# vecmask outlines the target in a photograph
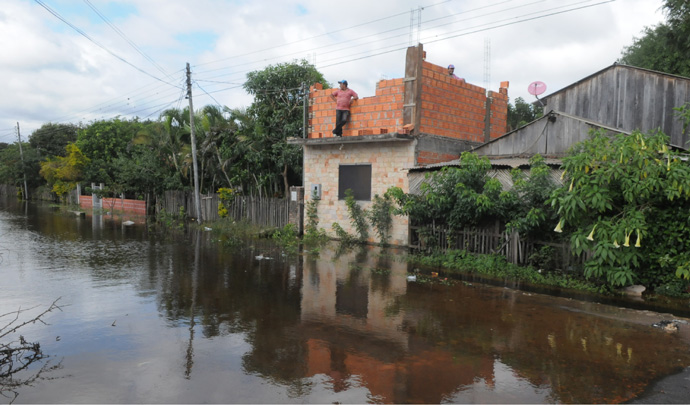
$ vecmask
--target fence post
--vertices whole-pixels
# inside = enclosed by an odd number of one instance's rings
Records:
[[[296,225],[299,235],[303,235],[304,211],[304,196],[305,192],[303,186],[292,186],[290,189],[290,198],[288,201],[288,223]]]
[[[511,263],[516,264],[518,264],[519,260],[519,235],[516,231],[512,231],[510,235],[511,254],[509,259]]]

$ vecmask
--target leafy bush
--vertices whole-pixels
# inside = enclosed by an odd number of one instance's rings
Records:
[[[233,189],[229,188],[219,188],[217,191],[219,198],[218,209],[218,213],[220,218],[224,218],[228,216],[228,211],[225,204],[230,204],[234,200],[236,193]]]
[[[603,280],[614,286],[642,283],[654,289],[669,274],[690,279],[690,167],[686,161],[687,155],[668,148],[669,137],[660,132],[610,135],[602,131],[593,131],[589,139],[574,146],[563,162],[569,185],[554,191],[550,201],[560,217],[555,231],[569,231],[571,244],[576,255],[589,250],[593,255],[584,268],[586,276]]]
[[[351,222],[358,234],[358,241],[365,244],[369,237],[368,230],[368,225],[366,221],[367,214],[365,210],[361,208],[361,207],[354,198],[353,192],[350,188],[345,191],[345,201],[351,220]]]
[[[305,244],[310,246],[319,245],[328,240],[328,237],[325,230],[318,228],[319,219],[318,218],[318,205],[321,200],[317,198],[315,193],[313,193],[311,198],[306,205],[306,214],[307,218],[303,240]]]
[[[277,243],[290,252],[295,252],[297,248],[299,242],[298,233],[296,228],[294,224],[287,224],[281,229],[276,230],[272,235],[272,239]]]
[[[375,194],[373,204],[368,215],[369,220],[376,232],[382,245],[387,245],[390,237],[390,230],[392,226],[392,219],[393,203],[392,198],[389,193],[385,193],[383,197]]]

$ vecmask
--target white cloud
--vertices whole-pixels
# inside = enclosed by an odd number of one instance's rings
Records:
[[[252,99],[240,89],[247,72],[273,64],[304,58],[313,61],[331,84],[345,77],[361,96],[372,96],[378,79],[404,77],[405,48],[410,42],[410,11],[419,7],[418,1],[367,1],[329,2],[314,0],[280,2],[207,0],[192,2],[177,0],[129,1],[120,3],[126,10],[108,18],[170,75],[170,79],[125,42],[83,3],[48,1],[48,5],[108,49],[140,69],[177,86],[183,85],[185,62],[191,63],[195,80],[219,102],[230,107],[248,106]],[[491,40],[490,89],[496,90],[500,81],[510,81],[509,98],[535,99],[527,93],[527,84],[538,79],[547,83],[548,94],[612,64],[643,29],[664,20],[659,9],[663,0],[621,0],[524,22],[539,15],[595,4],[601,1],[552,0],[546,1],[523,0],[499,1],[466,0],[431,3],[423,9],[421,38],[429,61],[439,65],[456,64],[456,72],[474,84],[483,85],[485,69],[485,39]],[[0,66],[0,88],[0,135],[19,121],[26,135],[48,121],[75,122],[132,114],[154,118],[161,108],[185,105],[181,89],[162,83],[108,54],[30,0],[22,0],[6,3],[0,13],[0,48],[7,54]],[[196,87],[195,107],[215,102]],[[112,4],[103,0],[90,1],[101,10],[111,10]],[[180,42],[181,38],[197,41],[195,46]],[[486,28],[506,24],[500,28]]]

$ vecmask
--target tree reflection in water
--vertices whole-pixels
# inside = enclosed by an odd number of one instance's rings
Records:
[[[45,310],[27,320],[21,321],[22,315],[36,308],[22,309],[8,313],[0,314],[0,363],[0,395],[8,399],[12,404],[18,395],[18,388],[31,385],[38,380],[47,378],[46,374],[61,367],[60,363],[51,365],[48,355],[44,354],[38,342],[27,342],[22,334],[18,334],[22,328],[30,324],[41,323],[45,324],[43,317],[50,312],[61,309],[57,304],[59,297]],[[34,369],[36,364],[41,366],[38,370]]]

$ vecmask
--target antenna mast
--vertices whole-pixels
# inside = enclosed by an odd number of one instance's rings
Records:
[[[420,42],[421,22],[421,13],[424,8],[420,6],[416,9],[411,9],[410,20],[410,27],[409,40],[410,46],[413,46]],[[416,30],[416,44],[414,42],[415,24],[415,20],[417,25]],[[414,15],[416,11],[416,16]]]
[[[485,37],[484,42],[484,88],[488,93],[491,80],[491,41],[489,37]]]

